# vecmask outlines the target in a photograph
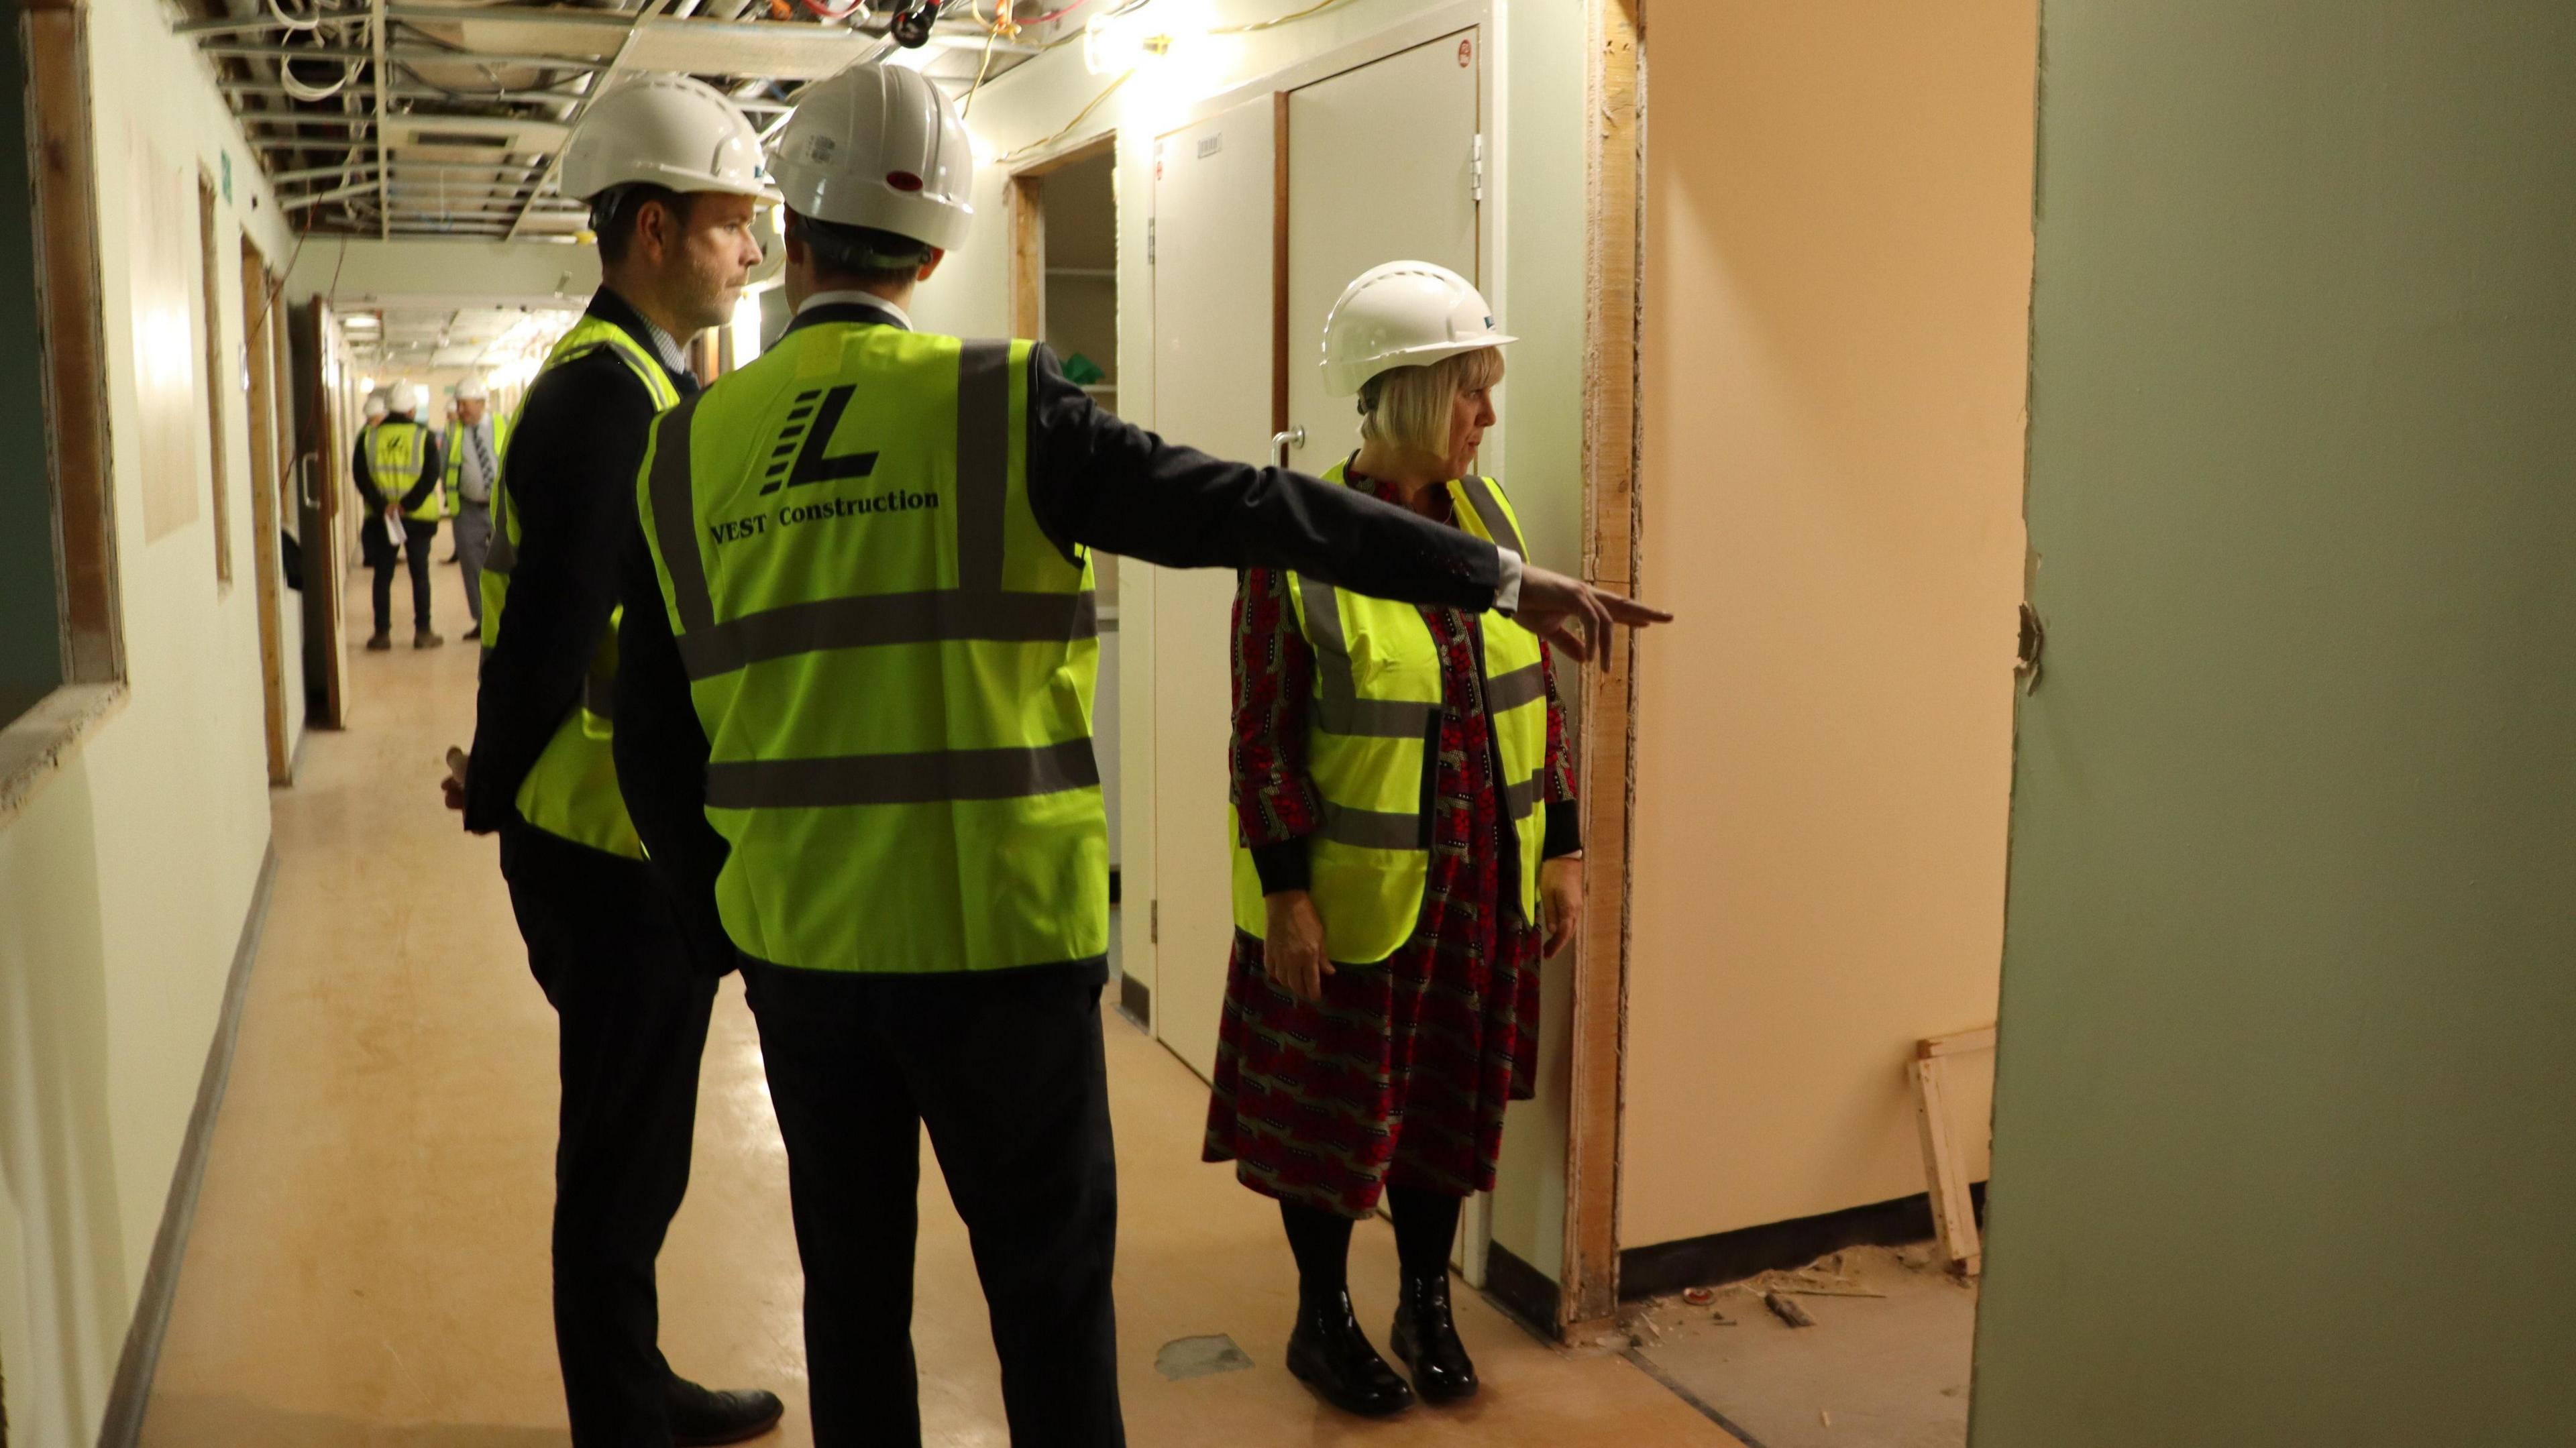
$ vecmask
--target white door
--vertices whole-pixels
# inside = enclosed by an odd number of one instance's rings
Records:
[[[1351,400],[1326,398],[1319,369],[1323,323],[1348,283],[1368,268],[1394,260],[1433,261],[1481,283],[1478,223],[1481,38],[1472,28],[1306,86],[1289,96],[1288,423],[1306,430],[1306,442],[1289,460],[1302,471],[1319,474],[1357,449],[1357,418]]]
[[[1274,101],[1268,95],[1157,140],[1153,189],[1155,350],[1153,424],[1162,435],[1224,457],[1256,461],[1265,455],[1271,430],[1272,236],[1275,177]],[[1228,570],[1157,571],[1153,586],[1154,881],[1149,901],[1128,900],[1155,913],[1154,1022],[1157,1037],[1204,1077],[1212,1074],[1232,927],[1227,803],[1230,724],[1229,630],[1234,577]]]
[[[1306,438],[1290,461],[1304,472],[1319,473],[1352,454],[1359,442],[1354,401],[1326,397],[1319,367],[1324,321],[1350,281],[1371,267],[1394,260],[1434,261],[1482,284],[1479,221],[1482,181],[1480,32],[1470,28],[1290,92],[1288,103],[1288,423]],[[1470,1284],[1482,1285],[1490,1227],[1488,1198],[1480,1194],[1467,1205],[1455,1258]]]

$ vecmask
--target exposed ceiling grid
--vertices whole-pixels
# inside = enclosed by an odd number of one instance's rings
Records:
[[[415,0],[182,0],[186,17],[178,26],[214,64],[229,104],[297,229],[313,235],[570,242],[587,226],[586,209],[555,192],[555,170],[568,135],[592,97],[626,77],[660,73],[695,75],[727,93],[765,130],[774,130],[800,87],[892,46],[884,36],[899,0],[616,0],[566,5]],[[953,92],[971,85],[991,31],[991,6],[1012,0],[945,0],[921,68]],[[1043,47],[1024,36],[993,40],[993,76],[1023,62]]]

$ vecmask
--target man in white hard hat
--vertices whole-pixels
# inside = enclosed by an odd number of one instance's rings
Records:
[[[438,435],[416,420],[428,398],[424,386],[397,382],[387,391],[387,417],[361,430],[353,460],[353,478],[370,517],[361,535],[363,559],[374,573],[373,596],[374,630],[366,646],[371,651],[391,650],[392,582],[397,565],[407,557],[412,584],[415,650],[439,647],[445,640],[431,628],[431,551],[444,510],[443,476]]]
[[[918,1138],[925,1125],[972,1244],[991,1315],[1012,1439],[1023,1446],[1123,1443],[1111,1292],[1116,1188],[1099,1011],[1109,924],[1105,818],[1088,728],[1098,646],[1087,547],[1171,566],[1278,565],[1386,597],[1483,609],[1503,604],[1583,657],[1612,624],[1662,617],[1353,490],[1178,448],[1095,407],[1042,346],[917,334],[905,304],[969,228],[972,153],[952,105],[916,71],[871,64],[809,89],[782,136],[773,164],[788,207],[786,289],[797,316],[773,350],[660,419],[636,493],[641,526],[626,559],[615,755],[633,819],[689,911],[711,916],[739,951],[788,1160],[805,1293],[814,1436],[821,1448],[920,1441],[910,1336]]]
[[[456,388],[456,419],[449,429],[446,446],[449,502],[456,560],[461,566],[468,605],[474,624],[463,636],[470,641],[481,637],[483,612],[481,579],[492,541],[492,499],[500,477],[500,459],[505,455],[509,434],[508,421],[490,414],[488,387],[479,375],[469,375]]]
[[[675,1374],[659,1351],[655,1258],[687,1186],[700,1064],[717,982],[728,959],[696,951],[645,858],[614,783],[608,714],[618,550],[632,527],[632,480],[654,416],[698,389],[683,348],[690,337],[728,319],[760,250],[751,237],[756,204],[768,193],[756,131],[721,94],[693,79],[660,75],[626,83],[592,103],[560,167],[563,194],[590,202],[604,283],[533,382],[503,449],[492,509],[496,537],[481,574],[483,659],[474,749],[448,795],[470,831],[501,835],[501,862],[534,975],[558,1013],[562,1092],[553,1232],[554,1310],[573,1439],[578,1448],[730,1443],[768,1431],[784,1410],[768,1391],[713,1392]]]

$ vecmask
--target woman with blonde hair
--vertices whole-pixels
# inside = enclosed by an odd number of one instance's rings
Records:
[[[1301,1287],[1287,1365],[1328,1402],[1366,1416],[1473,1395],[1478,1378],[1451,1320],[1446,1267],[1463,1197],[1493,1187],[1505,1102],[1532,1094],[1540,961],[1573,934],[1583,897],[1573,771],[1547,645],[1501,610],[1482,613],[1371,600],[1283,570],[1251,569],[1241,577],[1235,611],[1233,780],[1235,933],[1204,1155],[1234,1162],[1245,1186],[1279,1200]],[[1502,489],[1472,472],[1508,343],[1475,286],[1435,264],[1401,261],[1370,270],[1349,286],[1325,327],[1327,389],[1359,398],[1362,446],[1325,477],[1526,553]],[[1352,1227],[1385,1197],[1392,1208],[1403,1274],[1390,1344],[1413,1378],[1409,1386],[1372,1347],[1353,1314],[1344,1271]]]

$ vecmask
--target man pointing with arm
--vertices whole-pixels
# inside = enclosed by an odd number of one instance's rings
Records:
[[[1098,1004],[1109,934],[1105,820],[1089,735],[1097,646],[1088,547],[1173,566],[1275,565],[1389,597],[1486,609],[1503,600],[1583,654],[1609,624],[1662,618],[1349,489],[1178,448],[1100,411],[1030,342],[968,342],[913,330],[905,303],[969,226],[970,146],[948,100],[916,71],[866,65],[809,89],[778,144],[794,322],[773,350],[663,418],[635,488],[641,527],[626,555],[616,754],[636,827],[699,929],[738,949],[789,1159],[818,1446],[918,1442],[910,1321],[918,1134],[926,1126],[971,1239],[990,1310],[1016,1444],[1121,1444],[1111,1290],[1116,1188]]]

